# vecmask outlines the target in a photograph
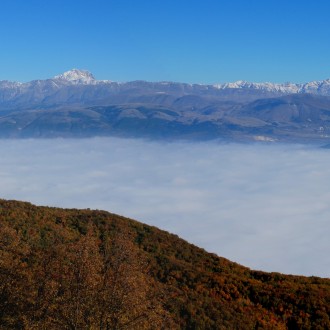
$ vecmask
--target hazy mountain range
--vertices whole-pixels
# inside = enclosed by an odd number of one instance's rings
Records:
[[[211,85],[193,84],[170,82],[156,82],[136,81],[120,83],[107,80],[96,80],[89,71],[73,69],[50,79],[33,81],[25,83],[0,81],[0,137],[75,137],[108,136],[143,137],[162,139],[225,139],[242,141],[247,140],[316,142],[327,141],[330,136],[330,79],[302,84],[285,83],[285,84],[237,82]]]

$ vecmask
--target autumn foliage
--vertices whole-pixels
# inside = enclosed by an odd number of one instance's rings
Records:
[[[330,329],[330,280],[313,277],[290,276],[277,273],[254,271],[204,251],[171,234],[135,221],[103,211],[73,210],[34,206],[28,203],[0,200],[0,329],[321,329]]]

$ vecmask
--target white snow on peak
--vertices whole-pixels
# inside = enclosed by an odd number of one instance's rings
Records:
[[[23,85],[24,84],[20,82],[16,82],[5,80],[1,80],[0,83],[0,87],[3,88],[14,88],[19,87]]]
[[[298,84],[289,83],[281,84],[267,82],[263,83],[256,83],[239,80],[239,81],[229,83],[217,84],[216,84],[212,86],[218,89],[251,89],[262,90],[271,92],[290,93],[298,93],[302,87],[302,85]]]
[[[68,71],[67,71],[62,74],[55,76],[54,79],[68,82],[78,84],[95,84],[96,81],[94,76],[93,75],[93,74],[86,70],[73,69]]]
[[[311,94],[330,95],[330,79],[319,81],[313,81],[306,83],[301,84],[288,82],[283,84],[266,82],[264,83],[255,83],[251,82],[243,81],[242,80],[234,82],[218,84],[213,85],[214,88],[219,89],[249,89],[260,90],[270,92],[274,92],[282,94],[310,93]]]

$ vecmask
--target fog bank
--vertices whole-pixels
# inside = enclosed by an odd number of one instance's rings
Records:
[[[0,198],[30,201],[38,205],[47,205],[60,207],[102,209],[130,217],[172,232],[205,249],[252,268],[279,272],[329,277],[330,269],[330,185],[330,150],[296,145],[249,145],[205,143],[161,143],[111,138],[96,138],[79,140],[0,140]]]

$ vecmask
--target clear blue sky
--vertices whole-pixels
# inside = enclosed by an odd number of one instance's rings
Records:
[[[238,80],[283,82],[287,81],[300,82],[330,78],[330,0],[303,1],[259,0],[108,0],[0,0],[0,80],[26,81],[51,77],[72,68],[88,69],[99,79],[108,79],[117,81],[142,80],[156,81],[165,80],[201,83],[212,83]]]

